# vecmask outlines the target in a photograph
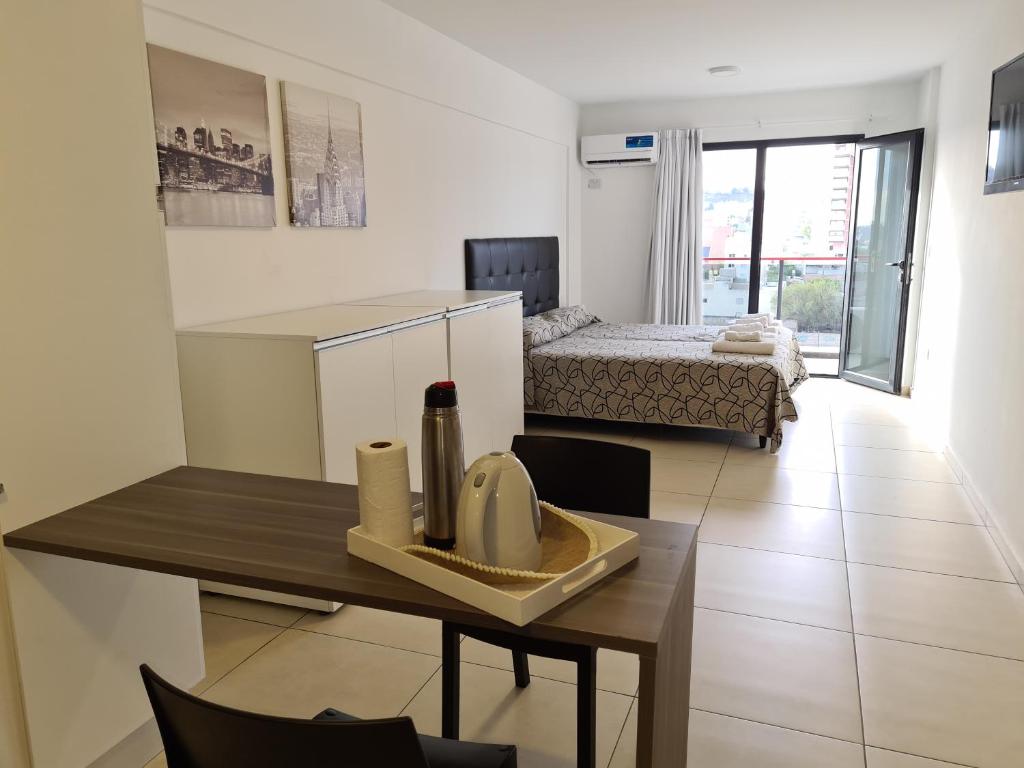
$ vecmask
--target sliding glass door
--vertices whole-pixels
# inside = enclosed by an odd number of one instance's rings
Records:
[[[849,257],[851,267],[846,298],[840,374],[843,378],[890,392],[900,392],[913,239],[920,171],[923,132],[919,130],[875,138],[859,143],[854,228]]]
[[[746,312],[768,312],[795,332],[812,374],[838,375],[848,240],[850,231],[856,142],[861,136],[838,136],[809,139],[704,145],[704,318],[708,324],[722,324]]]

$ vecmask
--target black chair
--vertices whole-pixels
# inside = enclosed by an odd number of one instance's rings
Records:
[[[565,509],[650,518],[650,451],[636,447],[603,441],[549,436],[516,435],[511,449],[527,468],[540,499]],[[530,684],[528,654],[571,661],[577,665],[577,765],[581,768],[594,768],[596,757],[596,648],[541,640],[496,630],[486,630],[448,622],[442,622],[442,736],[457,740],[459,727],[459,644],[461,635],[511,650],[516,687],[524,688]]]
[[[375,720],[361,720],[332,709],[325,710],[311,720],[292,719],[245,712],[207,702],[176,688],[158,676],[145,664],[140,669],[164,745],[168,768],[283,768],[377,768],[381,766],[400,768],[517,768],[516,747],[471,743],[418,735],[410,718],[404,717]]]

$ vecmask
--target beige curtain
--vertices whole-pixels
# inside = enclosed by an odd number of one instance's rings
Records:
[[[702,316],[702,238],[701,230],[703,206],[702,175],[702,131],[698,129],[674,129],[661,132],[656,176],[652,233],[648,271],[648,290],[647,301],[649,321],[658,324],[699,324]]]

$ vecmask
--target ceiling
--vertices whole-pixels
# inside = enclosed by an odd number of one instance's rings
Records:
[[[958,39],[992,0],[611,0],[383,0],[390,5],[520,73],[580,103],[626,100],[686,98],[848,85],[913,77],[944,61]],[[741,76],[727,79],[710,77],[707,68],[731,63],[743,68]]]

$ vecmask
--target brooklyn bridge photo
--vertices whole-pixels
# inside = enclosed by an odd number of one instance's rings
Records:
[[[168,226],[273,226],[275,222],[274,196],[265,80],[263,76],[152,45],[148,46],[161,194]]]

